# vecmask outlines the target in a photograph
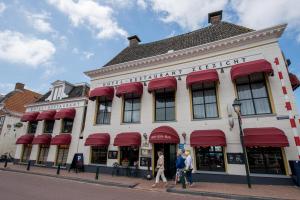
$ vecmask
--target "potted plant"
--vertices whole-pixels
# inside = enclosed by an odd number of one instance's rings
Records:
[[[129,165],[129,160],[126,158],[124,158],[121,163],[122,166],[124,167],[128,167]]]

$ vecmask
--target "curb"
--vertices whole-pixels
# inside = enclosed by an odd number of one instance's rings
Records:
[[[62,179],[76,181],[87,183],[98,184],[98,185],[111,186],[125,188],[133,188],[137,186],[138,184],[139,183],[130,184],[126,184],[113,182],[105,181],[99,181],[87,179],[72,177],[62,176],[49,174],[34,172],[18,170],[5,168],[0,168],[1,171],[15,172],[18,173],[29,174],[33,175],[44,176],[49,177]]]
[[[168,188],[166,191],[171,193],[184,194],[195,195],[200,196],[213,197],[229,199],[240,200],[288,200],[286,199],[279,198],[265,197],[255,196],[245,195],[241,195],[222,193],[211,192],[201,191],[191,191],[183,189]]]

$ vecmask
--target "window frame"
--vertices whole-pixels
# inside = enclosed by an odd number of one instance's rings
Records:
[[[44,123],[43,132],[46,133],[52,134],[54,129],[55,120],[44,120]],[[50,122],[53,123],[52,128],[52,130],[50,131],[46,130],[47,126],[49,126],[48,122],[49,124]]]
[[[243,116],[251,116],[264,115],[273,114],[272,102],[271,101],[270,92],[268,86],[267,79],[265,75],[266,74],[261,73],[263,78],[263,80],[262,80],[251,81],[250,77],[252,74],[243,77],[247,77],[247,83],[237,83],[236,79],[235,81],[236,95],[239,100],[242,101],[247,101],[251,100],[253,106],[254,114],[242,114],[242,111],[241,114]],[[257,110],[255,106],[255,100],[258,99],[265,99],[267,98],[270,111],[269,113],[257,113]],[[251,84],[255,84],[256,83],[263,83],[266,91],[266,97],[256,97],[258,98],[253,97],[253,93]],[[239,91],[238,86],[245,86],[243,85],[248,85],[250,90],[251,98],[244,99],[240,99],[239,95]]]
[[[123,105],[122,116],[123,114],[122,119],[122,123],[140,123],[141,121],[141,96],[137,96],[133,94],[128,94],[123,96]],[[134,111],[139,111],[139,117],[138,121],[133,121],[133,115]],[[125,121],[125,113],[127,112],[131,112],[131,120],[129,121]],[[130,100],[131,105],[131,109],[130,110],[126,110],[126,105],[125,107],[126,101],[126,100]],[[134,100],[138,100],[137,99],[139,100],[139,108],[137,109],[132,108],[134,107]]]
[[[112,105],[113,100],[108,99],[105,97],[102,98],[98,97],[97,96],[96,105],[95,117],[94,124],[97,125],[107,125],[111,124]],[[101,113],[104,114],[105,116],[103,117],[103,121],[101,121],[101,114],[100,108],[101,102],[104,102],[105,106],[105,112]],[[110,101],[111,106],[110,107],[111,111],[110,112],[106,111],[108,110],[108,105],[107,105]],[[108,112],[110,114],[109,117],[108,121],[109,122],[105,123]],[[100,118],[99,121],[100,121],[98,124],[98,118]]]
[[[208,146],[210,147],[196,147],[194,148],[195,152],[195,158],[196,169],[199,171],[205,171],[222,172],[226,172],[226,162],[225,147],[221,146]],[[197,155],[199,151],[200,152],[201,152],[201,148],[203,149],[208,148],[209,148],[213,147],[213,151],[211,151],[209,150],[202,153],[202,157],[204,155],[208,155],[210,161],[211,159],[210,153],[211,154],[217,154],[222,153],[223,160],[223,164],[219,170],[216,169],[218,168],[213,168],[209,165],[208,164],[208,169],[201,169],[201,165],[200,165],[201,162],[200,158],[199,157],[199,161]],[[216,147],[221,147],[221,151],[216,151]]]
[[[35,134],[37,130],[38,122],[39,121],[30,121],[29,123],[28,121],[27,133],[30,134]],[[31,131],[32,129],[32,125],[35,124],[36,124],[35,131]]]
[[[90,149],[90,162],[91,164],[100,165],[107,165],[108,157],[108,146],[91,146]],[[106,151],[105,156],[106,154],[105,158],[105,161],[103,162],[94,162],[93,156],[94,154],[93,155],[93,150],[97,149],[95,150],[97,150],[96,154],[99,156],[100,153],[101,155],[101,151],[104,151],[102,150]]]
[[[206,83],[196,84],[194,84],[190,87],[191,95],[192,114],[192,119],[195,120],[212,119],[219,118],[220,114],[219,113],[218,99],[217,88],[217,84],[214,82],[212,87],[206,88],[204,88],[204,84]],[[215,102],[209,103],[205,103],[205,90],[212,90],[212,89],[214,90],[215,100]],[[212,105],[210,104],[215,104],[216,106],[217,116],[211,117],[207,117],[206,106],[207,105]],[[195,111],[194,106],[197,105],[203,105],[204,107],[204,113],[205,117],[201,118],[196,118],[195,115]],[[203,103],[199,104],[194,103],[194,92],[198,92],[201,91],[203,95]],[[195,89],[192,87],[196,85],[201,85],[202,88],[201,89],[199,88]]]
[[[172,122],[176,121],[176,90],[169,90],[165,88],[163,89],[162,89],[154,91],[154,122]],[[160,108],[157,108],[157,94],[159,93],[163,93],[164,97],[164,107]],[[168,107],[166,105],[167,100],[166,95],[168,93],[173,93],[174,99],[174,106]],[[167,120],[167,108],[173,108],[174,110],[174,119],[172,120]],[[160,109],[164,109],[164,120],[157,120],[157,110]]]
[[[74,124],[74,120],[72,119],[62,119],[61,133],[72,133],[73,128]],[[66,131],[66,123],[67,121],[70,122],[72,121],[72,124],[71,131]]]
[[[126,158],[123,153],[125,151],[129,151],[130,157],[134,157],[132,155],[134,151],[134,149],[136,149],[135,153],[137,154],[137,160],[135,160],[135,161],[128,158],[127,158],[129,162],[129,167],[134,167],[134,162],[137,162],[137,165],[139,165],[140,153],[140,147],[123,146],[119,147],[119,162],[122,167],[122,161]]]
[[[58,145],[57,147],[57,151],[56,155],[55,164],[57,167],[60,163],[61,167],[66,167],[67,163],[68,156],[70,148],[70,146],[68,145]],[[60,162],[58,159],[59,159],[59,153],[61,149],[63,152]],[[65,157],[65,161],[64,159]]]
[[[46,165],[47,159],[49,153],[50,145],[39,145],[38,156],[36,162],[36,164],[41,165]],[[43,154],[41,158],[41,156],[42,150],[43,148]]]
[[[32,144],[23,144],[22,153],[20,160],[21,163],[26,163],[30,160],[30,156],[32,151]],[[27,154],[26,153],[26,158],[24,159],[25,154],[25,150],[27,150],[26,152]]]

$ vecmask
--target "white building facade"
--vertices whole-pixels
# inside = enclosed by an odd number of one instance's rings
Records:
[[[184,149],[190,152],[193,158],[194,178],[202,180],[244,182],[245,168],[243,160],[239,126],[237,116],[232,107],[234,99],[239,99],[241,103],[242,126],[251,176],[254,182],[289,182],[290,170],[288,160],[299,160],[299,126],[293,89],[298,86],[291,82],[285,59],[278,44],[278,40],[287,25],[281,25],[256,31],[220,21],[222,12],[209,14],[211,25],[207,28],[172,38],[146,44],[139,44],[140,40],[137,36],[129,37],[130,45],[104,67],[84,73],[91,78],[90,100],[88,104],[86,122],[82,145],[87,169],[94,170],[98,165],[109,172],[115,162],[123,166],[136,166],[142,171],[148,168],[147,161],[150,161],[150,171],[154,173],[158,150],[163,151],[166,159],[166,175],[171,178],[175,173],[175,162],[177,149]],[[192,41],[194,37],[213,37],[221,32],[229,29],[241,29],[239,33],[232,33],[226,36],[185,48],[185,44]],[[184,43],[180,49],[174,43]],[[159,52],[160,47],[165,48],[163,53]]]

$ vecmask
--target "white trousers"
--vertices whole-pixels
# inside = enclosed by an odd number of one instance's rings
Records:
[[[165,182],[167,182],[164,172],[164,169],[158,169],[156,177],[156,183],[159,183],[160,177],[162,178],[163,182],[167,183]]]

